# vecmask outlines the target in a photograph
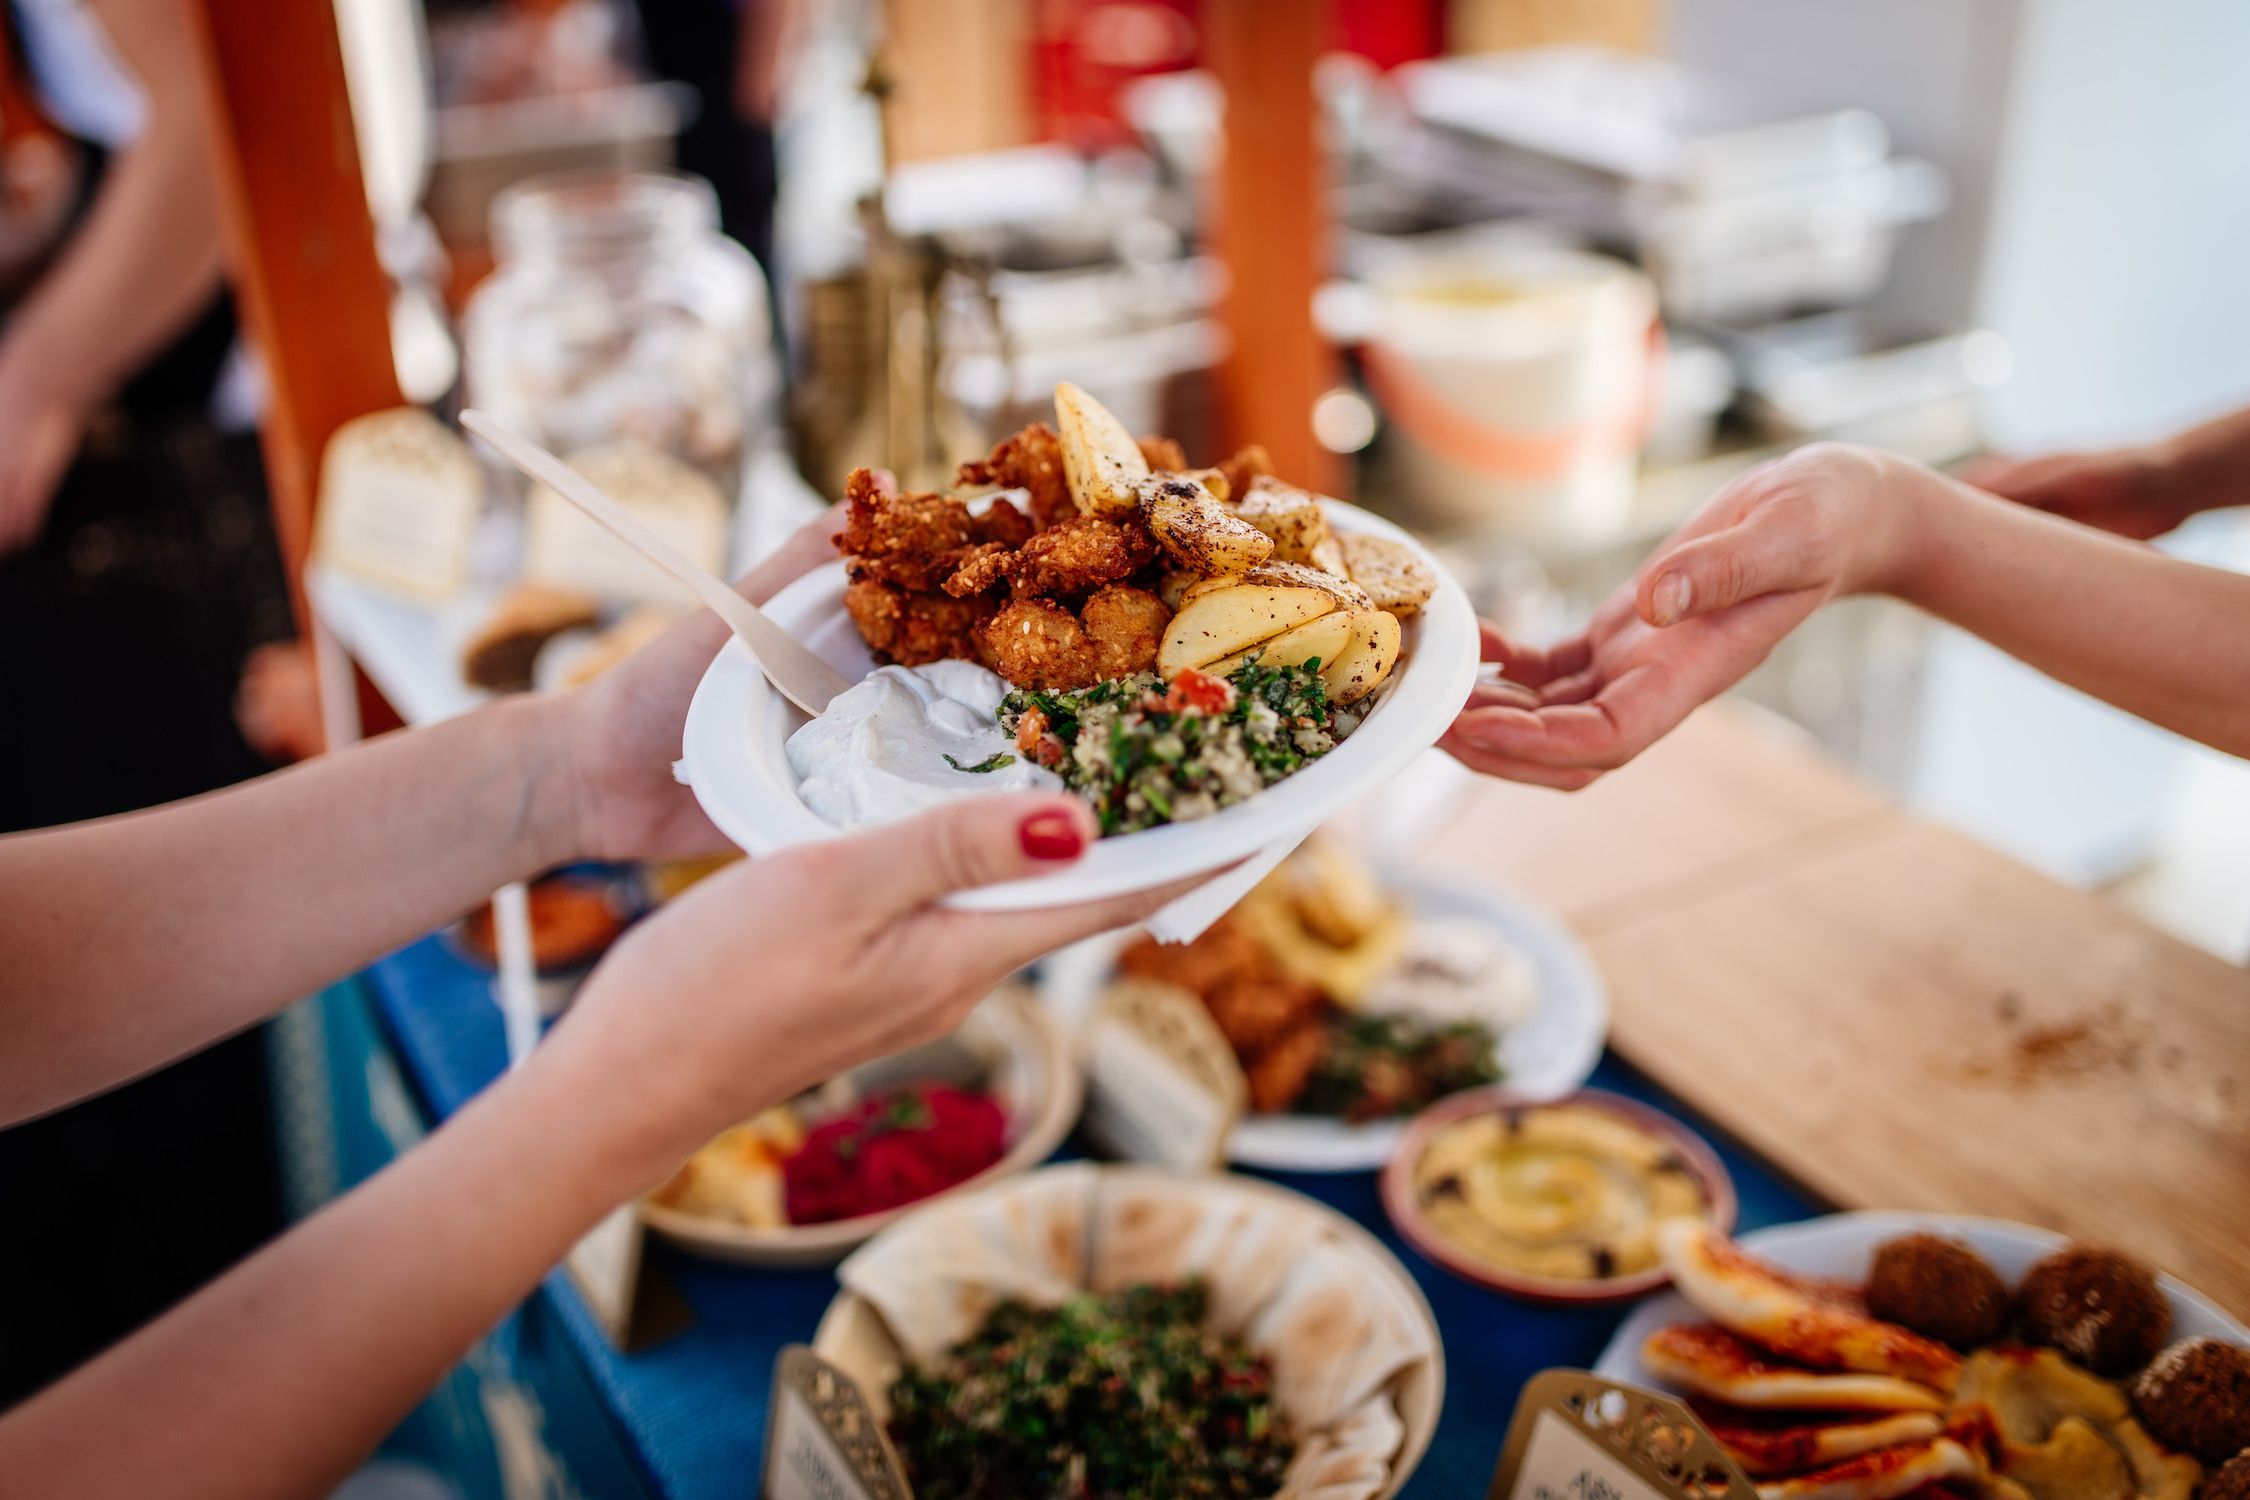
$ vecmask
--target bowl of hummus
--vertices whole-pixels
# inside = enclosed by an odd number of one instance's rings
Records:
[[[1656,1246],[1660,1226],[1683,1219],[1729,1229],[1738,1208],[1730,1178],[1713,1152],[1682,1123],[1633,1101],[1595,1089],[1539,1104],[1499,1087],[1454,1095],[1415,1117],[1380,1184],[1386,1210],[1403,1237],[1432,1262],[1473,1283],[1534,1300],[1563,1303],[1618,1302],[1653,1291],[1668,1279]]]

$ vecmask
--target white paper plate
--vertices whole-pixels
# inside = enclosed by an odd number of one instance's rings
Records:
[[[2065,1235],[2023,1224],[1981,1217],[1866,1210],[1771,1227],[1739,1236],[1743,1247],[1781,1267],[1817,1277],[1857,1282],[1864,1281],[1878,1245],[1904,1233],[1922,1230],[1961,1238],[1985,1257],[2013,1289],[2033,1262],[2066,1241]],[[1644,1302],[1625,1319],[1593,1370],[1606,1378],[1660,1390],[1670,1388],[1643,1365],[1640,1352],[1649,1335],[1673,1323],[1703,1320],[1678,1292],[1665,1292]],[[2167,1274],[2157,1277],[2174,1313],[2174,1339],[2206,1334],[2236,1343],[2250,1343],[2250,1331],[2210,1300]]]
[[[964,892],[948,904],[970,910],[1019,910],[1072,904],[1148,889],[1227,866],[1287,837],[1292,840],[1392,777],[1443,735],[1471,693],[1480,648],[1474,611],[1459,586],[1408,533],[1355,507],[1329,500],[1327,517],[1337,533],[1382,535],[1414,547],[1438,579],[1437,591],[1422,612],[1403,622],[1403,659],[1364,723],[1343,745],[1257,797],[1205,819],[1100,840],[1084,859],[1057,874]],[[744,648],[730,639],[703,675],[688,711],[682,752],[686,778],[707,815],[728,837],[755,856],[842,833],[803,805],[785,750],[787,739],[807,718],[768,684]],[[770,616],[854,682],[875,665],[843,608],[846,570],[840,561],[800,578],[765,607]]]
[[[1529,903],[1483,889],[1404,873],[1384,876],[1383,885],[1403,897],[1416,917],[1474,919],[1487,924],[1531,959],[1538,973],[1539,995],[1535,1011],[1500,1037],[1499,1056],[1510,1092],[1531,1100],[1548,1100],[1575,1092],[1594,1071],[1606,1039],[1608,1008],[1605,982],[1576,938],[1556,919]],[[1296,1115],[1262,1115],[1243,1118],[1229,1137],[1226,1156],[1234,1164],[1275,1171],[1352,1172],[1377,1170],[1391,1158],[1409,1122],[1403,1119],[1354,1125],[1338,1120]],[[1052,955],[1041,967],[1040,995],[1067,1031],[1077,1033],[1113,976],[1115,958],[1126,939],[1114,934],[1089,940]]]

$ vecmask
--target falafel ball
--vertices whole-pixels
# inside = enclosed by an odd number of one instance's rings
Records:
[[[2019,1319],[2029,1339],[2056,1348],[2096,1374],[2116,1376],[2141,1368],[2162,1348],[2171,1331],[2171,1311],[2147,1266],[2115,1249],[2072,1243],[2040,1259],[2027,1272],[2018,1294]]]
[[[1963,1350],[1991,1343],[2001,1332],[2009,1310],[2008,1289],[1994,1268],[1964,1242],[1919,1231],[1890,1239],[1876,1249],[1866,1290],[1867,1307],[1877,1317]]]
[[[2199,1493],[2199,1500],[2250,1500],[2250,1450],[2236,1455],[2207,1476]]]
[[[2133,1402],[2144,1424],[2160,1441],[2209,1465],[2221,1464],[2250,1447],[2250,1351],[2209,1337],[2195,1337],[2175,1343],[2158,1355],[2133,1386]]]

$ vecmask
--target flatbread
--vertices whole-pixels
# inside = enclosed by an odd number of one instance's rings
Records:
[[[1192,1276],[1203,1276],[1209,1289],[1208,1323],[1223,1333],[1240,1333],[1275,1293],[1306,1246],[1321,1239],[1327,1231],[1311,1213],[1286,1201],[1183,1180],[1115,1177],[1102,1184],[1095,1206],[1089,1288],[1105,1293],[1140,1284],[1175,1284]]]
[[[1644,1343],[1641,1360],[1653,1374],[1692,1394],[1754,1410],[1784,1409],[1934,1412],[1944,1409],[1944,1396],[1930,1388],[1886,1376],[1816,1371],[1774,1360],[1743,1339],[1714,1324],[1675,1325],[1657,1330]]]
[[[1697,1403],[1697,1413],[1712,1436],[1748,1475],[1755,1479],[1797,1473],[1898,1444],[1926,1441],[1944,1433],[1944,1419],[1936,1412],[1908,1412],[1840,1417],[1833,1414],[1788,1412],[1769,1415]]]
[[[1757,1484],[1760,1500],[1895,1500],[1923,1487],[1949,1480],[1975,1479],[1982,1473],[1977,1457],[1956,1441],[1941,1437],[1921,1443],[1896,1446],[1862,1454],[1812,1472]]]
[[[1301,1443],[1275,1500],[1371,1500],[1388,1484],[1392,1462],[1404,1441],[1405,1429],[1391,1400],[1380,1395],[1365,1402],[1333,1431],[1314,1435]]]
[[[1891,1376],[1950,1393],[1960,1372],[1961,1358],[1946,1346],[1870,1315],[1855,1292],[1790,1274],[1753,1257],[1714,1228],[1685,1220],[1666,1223],[1658,1231],[1659,1251],[1678,1291],[1704,1315],[1733,1332],[1785,1358],[1818,1369]]]
[[[1245,1342],[1272,1365],[1276,1405],[1305,1431],[1337,1424],[1407,1365],[1430,1354],[1428,1332],[1417,1325],[1402,1326],[1394,1303],[1376,1291],[1377,1278],[1368,1277],[1363,1259],[1329,1242],[1306,1247],[1275,1294],[1245,1327]]]
[[[931,1362],[973,1335],[1002,1301],[1019,1300],[1042,1306],[1058,1305],[1085,1288],[1087,1232],[1098,1178],[1093,1166],[1064,1166],[922,1208],[893,1232],[877,1236],[838,1266],[839,1281],[874,1306],[908,1358],[917,1363]]]

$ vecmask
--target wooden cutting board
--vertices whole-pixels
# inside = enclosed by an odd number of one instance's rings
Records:
[[[1962,1212],[2016,1219],[2124,1246],[2216,1298],[2238,1316],[2250,1315],[2250,974],[2156,931],[2097,896],[2066,888],[1965,837],[1904,816],[1857,824],[1756,872],[1592,933],[1591,946],[1612,987],[1615,1048],[1690,1105],[1817,1193],[1841,1206]]]
[[[1922,1209],[2009,1217],[2124,1245],[2250,1316],[2250,974],[2159,933],[2102,898],[2067,888],[1968,839],[1909,817],[1797,736],[1733,705],[1712,705],[1625,770],[1576,795],[1482,781],[1451,814],[1424,862],[1468,878],[1498,883],[1559,911],[1588,942],[1610,985],[1615,1049],[1715,1124],[1838,1207]]]

